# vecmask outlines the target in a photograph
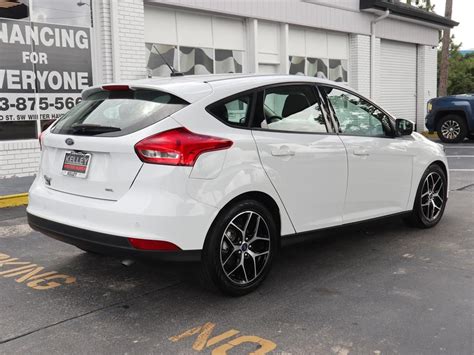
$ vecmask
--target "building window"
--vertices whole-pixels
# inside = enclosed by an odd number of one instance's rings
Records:
[[[290,61],[289,73],[295,75],[304,75],[305,73],[305,62],[306,58],[305,57],[297,56],[291,56],[289,57]]]
[[[347,82],[348,80],[347,67],[347,60],[335,59],[329,59],[329,79],[338,82]]]
[[[307,75],[320,78],[327,78],[328,76],[328,59],[311,58],[307,58]]]
[[[169,76],[170,72],[171,72],[166,62],[175,68],[177,68],[178,64],[178,55],[176,46],[161,44],[146,43],[146,57],[148,76]]]
[[[306,75],[321,78],[326,78],[338,82],[347,82],[348,78],[347,65],[348,61],[339,59],[315,58],[299,56],[289,56],[290,65],[289,66],[289,74],[298,75]]]
[[[0,21],[1,31],[4,35],[0,43],[0,73],[5,74],[0,76],[0,140],[30,139],[35,138],[51,122],[59,118],[81,100],[81,91],[93,84],[91,49],[92,45],[91,28],[93,24],[91,5],[91,0],[80,1],[81,6],[76,6],[76,2],[32,0],[10,1],[0,0],[0,16],[9,19]]]
[[[213,65],[213,50],[209,48],[186,47],[182,46],[179,48],[180,54],[180,66],[179,70],[186,75],[197,74],[211,74],[214,72]]]
[[[16,121],[0,122],[0,141],[8,140],[27,139],[33,139],[37,137],[37,125],[36,120],[30,120],[26,121]]]
[[[230,50],[216,49],[215,52],[215,73],[242,73],[242,69],[243,51],[234,50]]]
[[[147,72],[149,76],[169,76],[170,70],[166,62],[171,65],[177,70],[187,75],[197,74],[228,73],[243,73],[243,65],[244,51],[236,50],[205,48],[181,46],[152,43],[146,43],[146,54]]]

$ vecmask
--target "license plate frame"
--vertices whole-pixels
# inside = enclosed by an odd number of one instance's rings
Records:
[[[63,163],[62,167],[62,171],[63,175],[65,175],[80,178],[86,178],[88,174],[91,162],[92,154],[83,152],[67,151],[65,154]]]

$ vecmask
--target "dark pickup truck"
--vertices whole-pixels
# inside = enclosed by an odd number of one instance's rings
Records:
[[[425,122],[428,129],[431,133],[436,131],[439,137],[443,142],[450,143],[457,143],[462,141],[467,137],[474,140],[474,94],[464,94],[435,98],[430,100],[427,105],[427,114]]]

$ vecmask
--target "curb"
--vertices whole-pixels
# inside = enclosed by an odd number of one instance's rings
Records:
[[[422,135],[428,138],[436,138],[438,137],[436,133],[437,132],[429,133],[428,131],[425,131],[421,132]]]
[[[28,204],[28,193],[23,193],[19,194],[9,195],[0,196],[0,208],[12,207],[26,205]]]

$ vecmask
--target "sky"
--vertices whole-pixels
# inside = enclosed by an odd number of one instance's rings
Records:
[[[452,19],[461,23],[451,31],[455,36],[455,43],[463,42],[461,49],[474,49],[474,0],[453,0],[453,12]],[[444,16],[445,6],[446,0],[431,0],[435,7],[435,12]]]
[[[83,0],[82,2],[88,4],[83,6],[78,6],[77,3],[81,1],[79,0],[20,0],[22,3],[29,3],[31,11],[31,17],[32,21],[44,22],[86,27],[90,26],[90,7],[89,5],[91,0]]]

